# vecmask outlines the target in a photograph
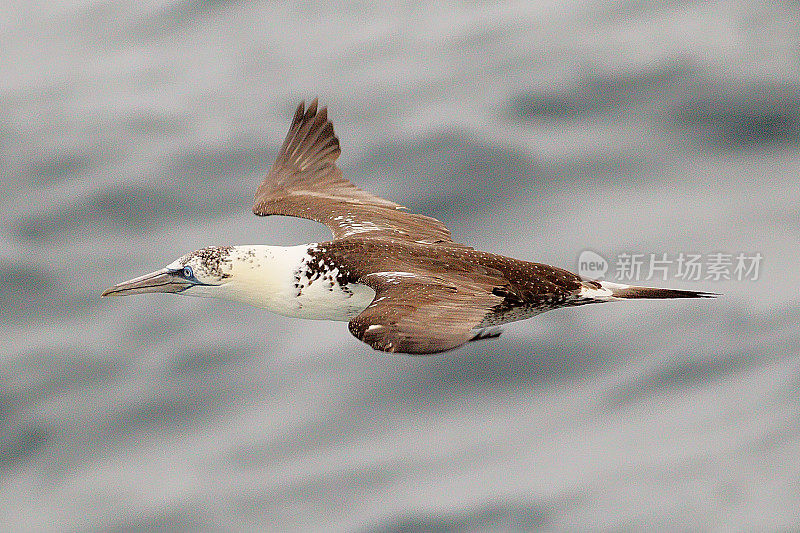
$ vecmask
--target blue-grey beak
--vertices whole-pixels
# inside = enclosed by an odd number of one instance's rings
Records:
[[[134,294],[151,293],[157,292],[168,293],[177,293],[183,291],[196,283],[185,279],[178,275],[179,271],[178,272],[167,269],[161,269],[161,270],[144,275],[116,285],[104,291],[101,296],[118,296]]]

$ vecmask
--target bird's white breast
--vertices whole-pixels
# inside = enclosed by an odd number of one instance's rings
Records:
[[[338,265],[321,263],[308,254],[315,244],[290,247],[264,246],[236,246],[231,253],[230,269],[231,277],[224,289],[225,297],[268,309],[279,314],[301,318],[348,321],[365,309],[373,300],[375,293],[370,287],[359,283],[342,283]]]

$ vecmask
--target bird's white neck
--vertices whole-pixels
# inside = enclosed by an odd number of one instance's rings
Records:
[[[349,320],[361,312],[374,298],[374,290],[362,284],[352,283],[342,286],[335,282],[337,270],[333,269],[327,279],[321,277],[314,279],[306,274],[309,268],[320,268],[318,263],[311,258],[309,251],[316,247],[316,243],[289,247],[261,245],[250,245],[230,247],[227,257],[218,264],[223,278],[218,286],[198,286],[185,293],[200,296],[215,297],[239,301],[283,315],[304,318],[334,320]]]

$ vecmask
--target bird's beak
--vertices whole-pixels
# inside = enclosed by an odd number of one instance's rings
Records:
[[[158,271],[138,277],[116,285],[104,291],[101,296],[118,296],[135,294],[161,292],[166,293],[177,293],[182,291],[195,284],[178,276],[168,269],[163,269]]]

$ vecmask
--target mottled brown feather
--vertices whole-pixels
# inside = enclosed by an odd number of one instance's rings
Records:
[[[324,106],[319,110],[316,98],[306,110],[302,101],[297,109],[291,126],[274,164],[256,192],[253,211],[257,215],[282,215],[306,218],[325,224],[337,239],[358,234],[432,244],[448,244],[452,246],[462,246],[452,242],[449,230],[439,221],[433,218],[403,211],[401,206],[360,189],[344,178],[335,163],[340,153],[339,143]]]
[[[321,243],[310,253],[316,263],[335,264],[347,282],[361,282],[375,289],[376,297],[370,306],[350,322],[350,331],[361,340],[380,350],[422,354],[443,351],[464,343],[471,339],[476,329],[507,321],[525,318],[526,309],[532,315],[561,305],[577,295],[582,285],[579,277],[556,267],[518,260],[472,249],[447,246],[432,246],[358,236]]]
[[[349,322],[349,329],[353,335],[378,350],[422,355],[445,351],[464,344],[474,337],[474,331],[493,307],[501,303],[504,299],[491,292],[497,281],[491,277],[448,273],[438,276],[392,272],[378,272],[361,277],[361,281],[376,290],[375,300],[360,314]]]

